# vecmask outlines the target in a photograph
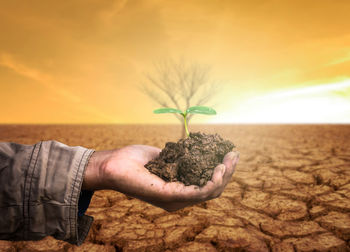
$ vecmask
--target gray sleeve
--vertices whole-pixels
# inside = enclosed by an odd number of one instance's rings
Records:
[[[91,155],[95,151],[78,146],[73,148],[56,141],[43,141],[33,145],[24,145],[13,143],[0,143],[0,240],[38,240],[50,235],[58,239],[79,245],[84,241],[90,228],[93,218],[89,216],[78,217],[78,202],[85,168]]]

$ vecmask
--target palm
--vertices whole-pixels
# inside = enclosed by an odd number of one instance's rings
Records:
[[[159,155],[160,149],[155,147],[143,145],[131,145],[114,151],[109,159],[107,173],[111,184],[111,188],[121,192],[148,202],[157,206],[170,210],[174,210],[206,200],[216,197],[220,195],[231,176],[234,171],[226,171],[224,176],[220,173],[219,168],[215,170],[212,181],[208,181],[207,185],[200,188],[194,185],[186,186],[182,183],[178,182],[166,182],[157,176],[149,172],[144,166],[148,162]],[[229,164],[225,166],[233,166]]]

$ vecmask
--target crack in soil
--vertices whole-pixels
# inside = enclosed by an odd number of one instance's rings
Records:
[[[228,193],[216,199],[172,213],[170,213],[130,197],[115,192],[97,191],[86,214],[91,214],[95,219],[84,245],[90,251],[149,251],[162,251],[166,249],[184,251],[189,246],[196,251],[204,251],[205,246],[212,246],[212,250],[223,251],[284,251],[277,248],[287,248],[296,251],[350,251],[350,177],[350,156],[347,152],[350,148],[350,126],[304,125],[295,126],[261,125],[216,126],[214,130],[233,141],[241,153],[241,158]],[[164,140],[177,140],[167,127],[157,127],[159,138],[149,133],[155,128],[132,126],[125,127],[93,126],[66,127],[58,126],[20,126],[20,130],[7,126],[0,126],[0,140],[31,144],[43,139],[57,139],[58,135],[68,140],[67,145],[97,146],[101,149],[116,148],[108,141],[100,138],[115,136],[121,146],[132,139],[128,132],[140,132],[139,141],[157,143],[161,148]],[[50,238],[41,241],[29,242],[12,242],[0,241],[0,249],[41,251],[48,246],[56,250],[82,251],[84,247],[78,247]],[[90,139],[101,139],[93,144]]]

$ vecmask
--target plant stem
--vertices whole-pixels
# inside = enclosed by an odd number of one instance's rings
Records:
[[[189,137],[189,131],[188,130],[186,118],[187,114],[183,114],[184,120],[184,124],[187,136]]]

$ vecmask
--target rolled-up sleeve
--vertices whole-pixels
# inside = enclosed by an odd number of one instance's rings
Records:
[[[58,239],[79,245],[84,241],[90,228],[93,218],[86,215],[78,216],[78,204],[84,173],[90,157],[94,150],[84,148],[79,146],[71,147],[55,141],[43,141],[33,145],[24,145],[13,143],[0,143],[0,240],[38,240],[50,235]]]

